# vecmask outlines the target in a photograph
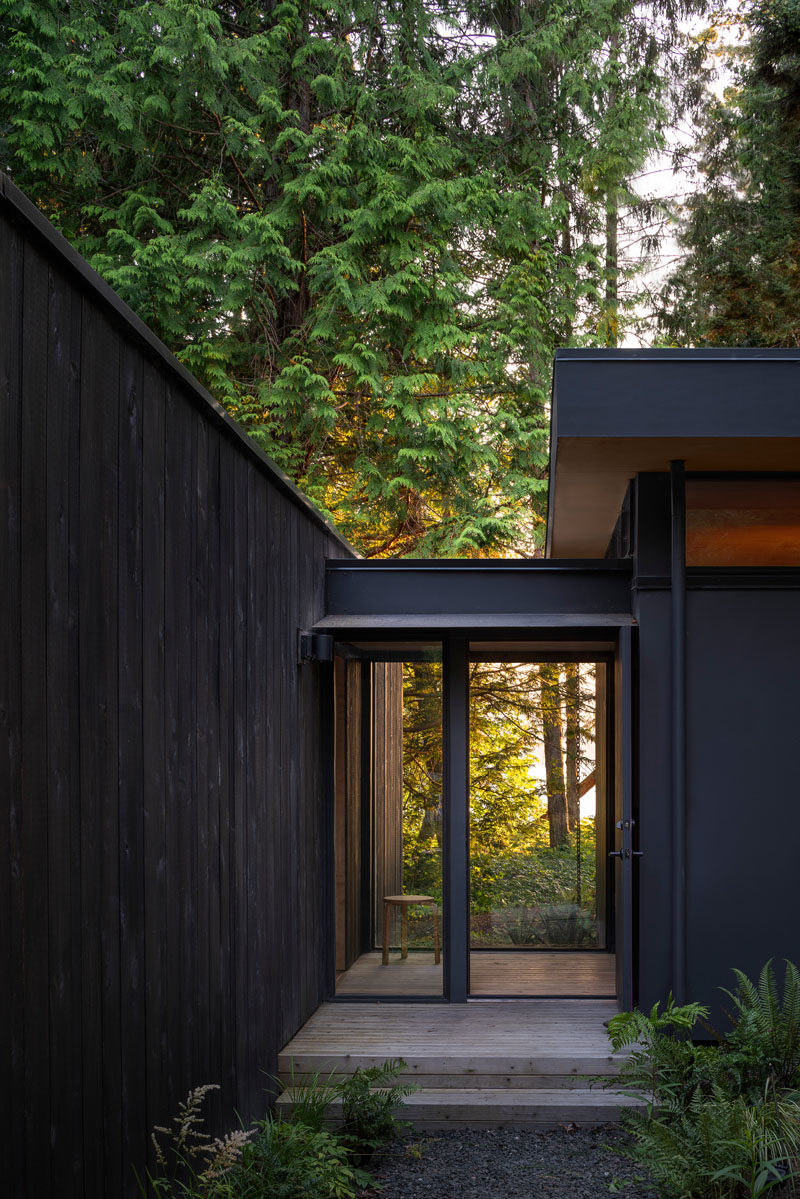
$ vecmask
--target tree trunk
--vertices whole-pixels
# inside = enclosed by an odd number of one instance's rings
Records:
[[[580,809],[579,800],[580,721],[579,704],[580,699],[579,682],[579,669],[577,663],[569,663],[566,668],[565,701],[566,736],[566,798],[568,831],[574,832],[578,826]]]
[[[550,846],[556,847],[564,843],[568,836],[567,810],[562,742],[561,700],[559,683],[560,679],[559,667],[552,665],[543,665],[539,668],[547,796]]]
[[[613,348],[617,346],[619,326],[618,277],[618,201],[616,188],[608,195],[606,203],[606,259],[605,270],[606,276],[605,299],[606,310],[605,325],[605,340],[608,347]]]
[[[616,347],[618,343],[619,323],[619,271],[618,254],[619,190],[615,183],[611,180],[606,196],[605,235],[605,342],[608,347]],[[619,52],[619,34],[614,34],[610,39],[610,53],[612,62],[616,62]],[[611,86],[608,96],[608,110],[614,109],[617,101],[616,89]]]
[[[436,664],[424,663],[413,663],[413,692],[417,701],[415,726],[409,726],[408,732],[412,733],[416,730],[420,735],[420,754],[430,786],[419,835],[419,842],[428,848],[441,847],[443,827],[442,794],[443,765],[442,760],[442,700]]]

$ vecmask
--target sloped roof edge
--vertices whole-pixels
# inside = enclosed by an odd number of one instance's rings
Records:
[[[187,388],[198,408],[246,453],[282,492],[313,522],[334,539],[352,556],[361,557],[335,526],[308,498],[289,477],[254,441],[108,284],[81,256],[68,241],[6,174],[0,171],[0,201],[12,210],[17,220],[55,255],[69,272],[80,279],[84,287],[105,304],[113,312],[116,324],[124,327],[128,335],[155,356]]]

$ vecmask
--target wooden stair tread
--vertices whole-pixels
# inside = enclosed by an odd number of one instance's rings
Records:
[[[423,1088],[406,1097],[396,1110],[396,1117],[420,1128],[458,1125],[480,1127],[502,1124],[509,1125],[550,1127],[563,1123],[608,1123],[617,1120],[622,1109],[642,1106],[640,1102],[630,1097],[601,1089],[542,1088],[535,1090],[516,1090],[483,1088]],[[290,1112],[293,1105],[292,1096],[285,1094],[278,1099],[278,1108]],[[341,1103],[332,1103],[329,1109],[329,1120],[334,1121],[341,1116]]]
[[[526,1056],[469,1055],[443,1054],[440,1049],[429,1054],[395,1052],[392,1046],[383,1045],[373,1053],[362,1050],[348,1054],[323,1052],[314,1053],[304,1052],[278,1055],[278,1069],[281,1077],[288,1079],[293,1075],[319,1073],[351,1073],[356,1069],[382,1064],[388,1059],[402,1057],[406,1063],[405,1076],[432,1074],[448,1075],[453,1074],[575,1075],[616,1074],[620,1068],[620,1058],[607,1053],[602,1055],[551,1053],[539,1053],[536,1057]]]

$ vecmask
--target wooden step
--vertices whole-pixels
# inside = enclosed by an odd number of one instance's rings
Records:
[[[611,1053],[605,1024],[617,1010],[616,1002],[588,1000],[508,1000],[459,1005],[324,1004],[279,1054],[278,1069],[283,1084],[294,1087],[346,1077],[355,1071],[400,1058],[406,1063],[398,1082],[420,1088],[406,1100],[402,1114],[419,1128],[440,1128],[455,1124],[474,1126],[510,1125],[551,1127],[566,1123],[604,1123],[618,1118],[620,1110],[632,1101],[591,1082],[596,1076],[613,1080],[625,1055]],[[284,1095],[278,1105],[286,1111],[291,1107],[291,1095]]]
[[[400,1073],[397,1080],[401,1084],[411,1084],[428,1089],[504,1089],[516,1091],[530,1089],[584,1089],[597,1077],[612,1077],[617,1073],[617,1069],[600,1068],[582,1073],[576,1071],[556,1073],[534,1073],[517,1070],[505,1073],[491,1070],[471,1069],[455,1070],[453,1061],[448,1060],[446,1069],[438,1073],[425,1069],[409,1069]],[[349,1076],[352,1071],[339,1067],[334,1069],[304,1073],[288,1069],[281,1071],[279,1077],[284,1086],[303,1086],[315,1083],[339,1082]]]
[[[510,1091],[506,1088],[441,1088],[425,1087],[407,1097],[396,1111],[397,1118],[411,1123],[415,1129],[438,1129],[457,1126],[479,1127],[535,1127],[550,1128],[565,1124],[594,1125],[618,1121],[622,1108],[639,1106],[635,1100],[600,1088],[542,1088]],[[285,1093],[278,1101],[278,1110],[288,1115],[293,1107],[291,1093]],[[334,1123],[341,1118],[341,1105],[333,1103],[327,1117]]]
[[[609,1055],[542,1055],[535,1057],[504,1057],[450,1054],[446,1056],[434,1055],[404,1057],[405,1067],[398,1076],[398,1082],[431,1088],[554,1089],[587,1087],[595,1077],[612,1078],[620,1071],[620,1057]],[[282,1054],[279,1058],[279,1076],[284,1085],[308,1085],[314,1082],[337,1081],[350,1075],[356,1070],[382,1065],[386,1059],[385,1055],[347,1054],[338,1057]]]

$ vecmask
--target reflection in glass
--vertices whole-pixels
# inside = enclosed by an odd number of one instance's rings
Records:
[[[688,566],[735,566],[748,567],[800,566],[800,482],[789,479],[708,479],[688,481],[686,487],[686,561]]]

